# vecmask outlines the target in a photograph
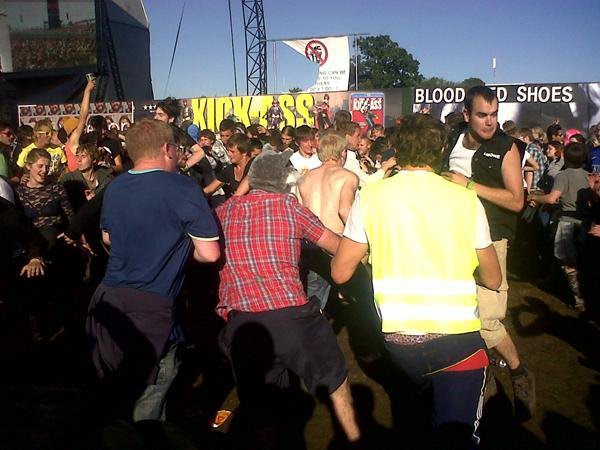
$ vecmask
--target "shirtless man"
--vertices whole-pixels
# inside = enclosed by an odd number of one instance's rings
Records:
[[[355,193],[358,187],[358,176],[343,168],[346,157],[346,138],[339,132],[329,132],[320,140],[317,155],[323,165],[309,171],[299,180],[297,193],[301,203],[308,208],[321,220],[326,227],[338,235],[343,232],[346,220],[351,208]],[[329,280],[329,259],[321,250],[306,245],[303,249],[303,261],[306,267],[310,268],[307,277],[307,291],[309,299],[314,296],[319,299],[322,311],[325,308],[331,287]]]
[[[344,168],[348,146],[346,137],[340,132],[327,131],[319,140],[317,154],[323,165],[307,172],[298,182],[298,194],[300,202],[318,216],[325,226],[337,234],[342,234],[359,185],[359,176]],[[359,362],[367,364],[376,360],[381,354],[379,337],[376,330],[380,330],[376,312],[374,308],[372,286],[369,274],[363,265],[359,266],[350,281],[341,286],[336,286],[342,296],[353,310],[352,316],[362,318],[347,323],[349,336],[354,353]],[[302,255],[305,266],[311,269],[307,277],[307,292],[309,299],[314,296],[318,298],[321,304],[321,311],[325,308],[333,282],[330,274],[331,258],[320,249],[304,246]]]
[[[343,168],[346,157],[346,139],[339,133],[332,132],[326,134],[320,141],[317,153],[322,165],[315,169],[309,171],[300,179],[298,191],[301,203],[317,215],[327,228],[338,234],[343,232],[345,223],[354,199],[355,192],[358,187],[358,177],[348,170]]]

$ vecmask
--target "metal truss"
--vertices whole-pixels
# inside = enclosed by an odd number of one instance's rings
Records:
[[[263,4],[262,0],[242,0],[242,5],[245,33],[246,55],[246,70],[247,80],[246,87],[247,95],[263,95],[267,93],[267,69],[266,38],[265,25],[263,11]]]

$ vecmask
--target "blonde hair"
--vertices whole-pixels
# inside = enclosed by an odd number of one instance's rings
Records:
[[[319,140],[317,152],[318,157],[321,162],[325,162],[329,160],[337,161],[341,159],[341,156],[347,145],[346,137],[339,132],[332,131],[324,134]]]
[[[34,126],[34,133],[41,132],[52,132],[54,129],[52,123],[50,119],[43,119],[38,121],[37,121]]]
[[[546,133],[542,128],[538,126],[535,126],[531,128],[531,130],[533,135],[533,139],[537,141],[541,144],[547,144],[548,142]]]
[[[134,162],[146,158],[155,159],[159,157],[162,145],[174,142],[174,137],[172,129],[170,125],[160,121],[152,119],[143,119],[133,124],[128,130],[126,137],[126,144],[129,155]]]

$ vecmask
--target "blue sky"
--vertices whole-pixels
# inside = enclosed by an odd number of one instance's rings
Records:
[[[342,0],[263,0],[267,39],[310,37],[355,33],[386,34],[420,61],[420,71],[425,77],[436,76],[459,82],[468,77],[478,77],[489,83],[527,83],[600,81],[600,0],[502,0],[411,0]],[[170,95],[178,98],[235,94],[227,0],[187,0],[177,51],[169,84],[165,87],[179,19],[184,0],[144,0],[150,23],[152,74],[155,99]],[[317,67],[280,42],[276,47],[277,61],[277,86],[274,79],[272,43],[267,48],[269,93],[283,92],[293,87],[307,88],[315,82]],[[246,95],[245,50],[241,0],[231,0],[239,95]],[[493,78],[491,63],[493,57],[497,57],[497,71]]]

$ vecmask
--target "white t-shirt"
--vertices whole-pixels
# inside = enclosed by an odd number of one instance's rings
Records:
[[[313,154],[309,159],[301,155],[299,151],[296,151],[290,158],[290,162],[297,171],[301,173],[310,170],[320,167],[322,164],[317,155],[318,154]]]
[[[527,186],[527,184],[524,175],[525,175],[524,170],[523,170],[525,166],[527,161],[531,156],[531,155],[526,149],[522,160],[523,179],[523,186],[526,190]]]
[[[344,236],[358,243],[368,244],[368,240],[360,212],[360,193],[357,191],[351,210],[348,216],[343,235]],[[477,198],[476,228],[475,245],[475,249],[482,249],[486,248],[492,244],[488,222],[484,207]],[[402,171],[396,175],[397,176],[402,176]]]
[[[367,184],[383,179],[385,173],[382,169],[378,169],[374,174],[368,174],[362,171],[360,164],[358,160],[354,151],[347,150],[346,162],[343,167],[357,175],[359,179],[359,186],[362,187]]]
[[[471,150],[464,147],[462,143],[465,136],[464,132],[459,137],[454,147],[451,152],[449,162],[449,170],[463,175],[469,178],[472,176],[471,164],[473,156],[477,150]]]

